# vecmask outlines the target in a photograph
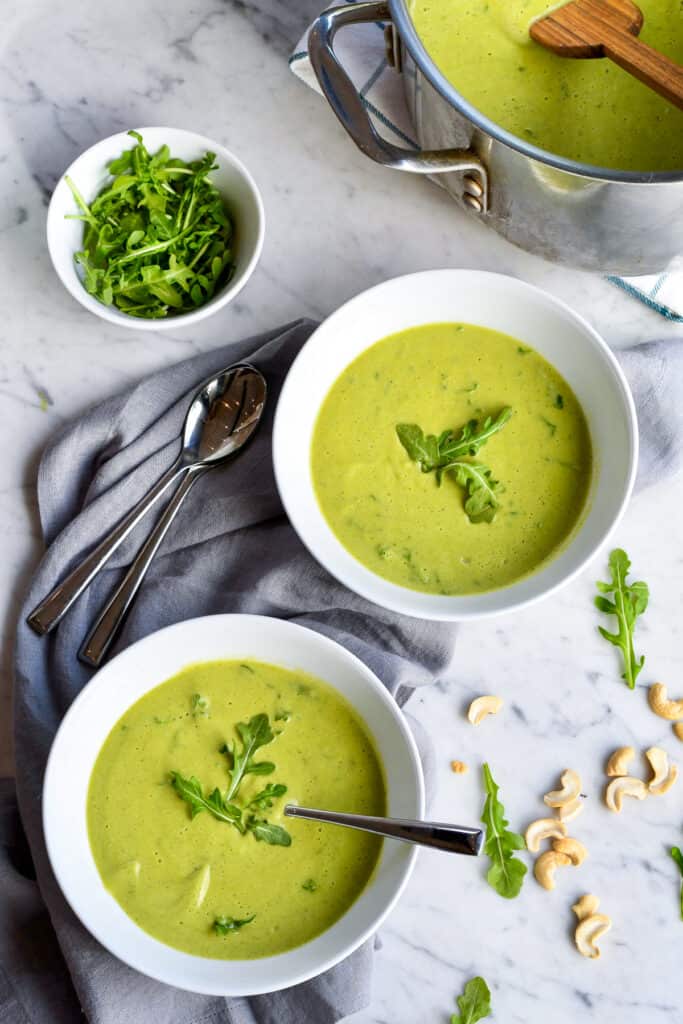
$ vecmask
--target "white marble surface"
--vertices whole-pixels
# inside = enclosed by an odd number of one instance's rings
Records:
[[[382,171],[357,153],[322,102],[288,74],[286,57],[317,0],[177,3],[119,1],[114,7],[77,0],[27,0],[3,11],[0,74],[0,271],[3,316],[0,322],[0,550],[4,569],[0,600],[2,631],[1,772],[11,771],[9,740],[10,668],[13,628],[22,592],[41,551],[33,481],[40,451],[53,432],[88,405],[158,367],[225,340],[305,314],[320,318],[362,288],[394,274],[436,266],[470,266],[508,272],[545,287],[577,307],[616,346],[682,332],[597,278],[551,266],[510,247],[456,211],[445,196],[422,180]],[[649,660],[634,694],[619,681],[615,654],[596,635],[591,581],[604,570],[600,562],[553,601],[510,618],[462,628],[455,662],[446,679],[415,697],[413,709],[435,738],[439,770],[435,815],[472,823],[482,804],[477,765],[490,758],[514,826],[521,827],[542,812],[541,795],[567,765],[582,772],[588,805],[571,830],[587,844],[591,858],[579,869],[564,872],[554,893],[543,892],[531,879],[517,901],[503,901],[483,882],[484,865],[425,853],[399,907],[383,929],[372,1007],[355,1018],[357,1024],[444,1024],[465,979],[481,972],[493,989],[494,1019],[499,1024],[573,1024],[578,1019],[604,1024],[663,1024],[683,1020],[682,923],[678,917],[678,879],[665,847],[682,839],[683,781],[666,797],[630,806],[617,818],[599,804],[603,756],[624,741],[642,748],[659,740],[675,755],[677,742],[666,725],[648,712],[644,684],[659,676],[682,694],[680,645],[682,518],[676,511],[683,491],[681,480],[636,497],[618,536],[653,589],[652,605],[639,635]],[[263,191],[268,220],[264,258],[248,287],[230,308],[192,331],[141,335],[102,324],[76,304],[53,275],[44,243],[45,201],[58,175],[77,153],[104,135],[135,125],[156,123],[195,128],[234,149],[253,171]],[[615,924],[600,962],[584,961],[572,948],[570,904],[582,891],[596,891]],[[470,695],[495,691],[507,699],[504,713],[475,732],[461,713]],[[457,756],[473,768],[465,777],[451,774],[447,763]]]

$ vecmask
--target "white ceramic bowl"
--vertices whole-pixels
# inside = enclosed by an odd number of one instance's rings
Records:
[[[186,160],[200,159],[208,150],[216,154],[218,167],[209,177],[222,194],[234,218],[236,232],[235,267],[232,277],[206,304],[192,311],[160,319],[147,319],[128,315],[111,306],[104,305],[86,291],[82,282],[82,269],[74,262],[74,253],[82,248],[83,225],[82,221],[65,219],[65,214],[80,213],[65,179],[68,175],[88,203],[94,198],[108,179],[107,163],[135,145],[135,140],[125,132],[115,134],[97,143],[80,155],[66,170],[57,184],[50,201],[47,218],[47,244],[54,268],[65,287],[84,307],[104,319],[116,324],[140,330],[162,330],[189,325],[203,319],[229,303],[243,288],[257,264],[263,245],[265,218],[261,196],[253,179],[243,164],[225,148],[210,138],[186,130],[164,127],[144,127],[138,129],[148,150],[153,154],[164,144],[168,145],[173,156]]]
[[[275,417],[273,447],[276,480],[285,509],[298,534],[318,561],[351,590],[386,608],[424,619],[459,620],[484,617],[522,607],[551,593],[579,573],[616,528],[630,496],[637,466],[638,442],[636,414],[629,387],[610,349],[593,328],[561,301],[517,279],[487,272],[445,269],[419,273],[390,280],[363,293],[346,303],[319,326],[299,353],[284,383]],[[593,443],[594,466],[587,513],[569,544],[543,569],[509,586],[487,593],[463,596],[441,596],[409,590],[373,573],[353,557],[332,532],[316,500],[311,472],[310,451],[315,422],[321,404],[335,380],[360,353],[385,336],[418,325],[441,321],[467,322],[502,331],[533,347],[555,366],[572,387],[585,411]]]
[[[66,898],[82,922],[105,947],[127,964],[158,980],[196,992],[229,996],[253,995],[289,987],[321,973],[346,957],[377,929],[395,903],[409,878],[416,856],[416,847],[385,841],[377,869],[365,890],[343,917],[317,938],[287,953],[255,960],[223,961],[194,956],[168,947],[140,929],[103,886],[89,846],[86,824],[86,800],[91,771],[101,747],[115,722],[140,697],[187,665],[206,660],[251,657],[295,670],[303,670],[328,682],[349,700],[368,726],[383,759],[387,782],[389,815],[420,819],[424,813],[424,791],[421,764],[414,740],[395,701],[374,674],[354,656],[329,639],[299,625],[266,617],[246,615],[217,615],[186,621],[162,630],[132,645],[97,672],[69,708],[54,741],[47,766],[43,795],[43,824],[51,866]]]

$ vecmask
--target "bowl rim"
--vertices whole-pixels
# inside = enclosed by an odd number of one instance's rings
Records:
[[[426,620],[455,622],[486,619],[529,607],[555,593],[579,575],[614,533],[622,519],[633,491],[638,464],[639,440],[635,404],[628,382],[614,354],[597,330],[583,317],[565,302],[541,288],[509,275],[489,271],[460,268],[436,268],[390,278],[350,298],[320,323],[298,352],[288,371],[279,396],[273,422],[273,456],[274,474],[279,495],[289,520],[303,544],[320,565],[344,586],[372,603],[390,611]],[[484,287],[492,296],[497,285],[511,286],[537,303],[544,304],[569,321],[590,339],[595,357],[602,359],[613,376],[622,402],[628,426],[626,445],[628,472],[620,502],[608,525],[575,566],[557,581],[535,594],[511,600],[501,607],[468,609],[457,606],[465,599],[474,595],[443,597],[438,608],[420,609],[420,598],[435,596],[401,586],[373,572],[351,556],[362,572],[358,578],[328,557],[312,539],[295,497],[295,489],[288,485],[288,449],[284,439],[286,431],[284,424],[299,370],[311,348],[320,344],[325,330],[356,307],[381,296],[382,291],[400,285],[407,290],[418,280],[438,277],[470,279],[473,287]],[[387,588],[381,600],[372,592],[370,580],[380,580]],[[319,511],[337,547],[347,551],[326,522],[324,514]],[[318,412],[334,380],[331,380],[317,403]],[[487,593],[503,594],[515,587],[514,583]],[[579,522],[576,532],[569,542],[568,548],[582,531],[584,523]],[[359,350],[345,363],[345,367],[360,355]],[[378,337],[361,351],[365,351],[383,338]]]
[[[230,150],[215,140],[191,130],[169,126],[152,125],[127,129],[102,138],[80,153],[59,176],[48,205],[46,220],[47,247],[54,270],[66,290],[88,311],[113,324],[142,331],[157,331],[185,327],[205,319],[232,301],[242,290],[252,275],[261,256],[265,235],[265,209],[260,191],[251,173],[243,162]],[[233,167],[244,181],[252,196],[257,214],[257,238],[253,250],[242,271],[239,280],[230,279],[220,291],[199,308],[171,317],[152,319],[134,317],[115,308],[106,306],[88,293],[79,279],[79,287],[62,271],[61,262],[56,256],[60,234],[58,226],[63,218],[57,208],[59,187],[67,176],[77,180],[79,162],[100,147],[105,150],[117,140],[125,149],[127,140],[132,143],[129,130],[138,132],[146,143],[145,135],[161,133],[181,135],[201,148],[213,152]]]
[[[265,981],[246,990],[226,990],[224,984],[187,985],[183,975],[170,975],[169,970],[141,968],[128,947],[112,941],[99,925],[88,920],[88,901],[75,895],[62,870],[65,859],[56,852],[56,839],[60,816],[57,781],[62,745],[68,741],[72,723],[77,722],[83,706],[95,699],[98,690],[110,685],[107,677],[123,663],[135,658],[143,650],[167,641],[170,634],[204,627],[231,628],[237,633],[248,623],[265,632],[273,630],[305,637],[304,641],[346,663],[380,701],[397,726],[405,751],[405,762],[409,767],[415,784],[416,818],[425,817],[425,787],[423,766],[415,739],[396,700],[369,666],[338,642],[305,625],[270,616],[239,613],[219,613],[180,621],[150,633],[123,650],[97,671],[79,692],[65,713],[52,742],[44,774],[41,803],[41,817],[48,860],[61,892],[72,911],[87,930],[110,953],[135,970],[158,981],[191,992],[232,997],[248,997],[287,989],[316,977],[347,958],[378,930],[401,896],[412,874],[418,853],[418,846],[406,846],[402,864],[398,869],[398,881],[389,897],[367,927],[332,954],[295,973],[284,984]],[[219,964],[264,963],[277,960],[316,941],[317,935],[307,943],[271,957],[262,957],[252,961],[223,960],[183,954],[199,961]],[[163,949],[183,953],[146,932],[129,918],[135,928]],[[153,683],[136,695],[121,714],[125,713],[136,701],[165,681]],[[334,927],[367,894],[367,886],[342,916],[330,928]],[[100,886],[104,887],[88,842],[88,848]],[[342,692],[362,720],[363,716],[352,700]],[[184,661],[174,672],[194,663]],[[94,765],[94,759],[90,765],[88,781]],[[335,683],[323,680],[335,689]],[[114,725],[112,720],[106,736]],[[261,656],[252,651],[251,657]]]

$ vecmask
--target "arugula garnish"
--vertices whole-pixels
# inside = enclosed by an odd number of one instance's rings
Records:
[[[263,713],[254,716],[246,723],[237,723],[236,728],[243,749],[238,750],[237,740],[231,746],[228,742],[221,748],[221,752],[226,753],[231,760],[232,764],[230,771],[231,781],[227,796],[229,800],[235,795],[246,774],[266,775],[274,772],[275,766],[271,761],[256,762],[252,759],[258,749],[272,742],[275,737],[270,726],[268,715]]]
[[[69,177],[65,178],[81,213],[66,216],[84,221],[83,248],[73,256],[83,269],[85,289],[103,304],[116,307],[127,314],[144,318],[161,318],[193,310],[206,303],[231,276],[235,267],[232,250],[233,226],[218,189],[208,181],[208,174],[217,167],[214,154],[208,151],[201,159],[190,162],[171,157],[168,146],[162,146],[154,156],[148,152],[139,133],[130,131],[137,144],[107,165],[112,177],[89,205]]]
[[[475,1024],[491,1013],[491,996],[490,991],[484,979],[476,976],[465,984],[462,995],[456,999],[460,1012],[451,1016],[451,1024]]]
[[[210,703],[209,699],[197,693],[192,695],[191,702],[191,712],[194,717],[209,717],[210,713]]]
[[[484,784],[487,795],[482,814],[481,821],[486,825],[486,836],[484,850],[492,862],[487,875],[487,882],[503,897],[509,899],[516,897],[520,892],[527,869],[525,864],[513,856],[514,851],[527,848],[524,839],[521,835],[508,830],[508,822],[505,818],[505,809],[498,797],[499,788],[493,779],[488,763],[483,763]]]
[[[210,795],[205,796],[202,785],[196,777],[192,776],[188,778],[176,771],[171,771],[171,780],[173,787],[181,798],[189,804],[192,820],[203,811],[207,811],[217,819],[235,825],[239,831],[244,832],[242,821],[242,809],[236,805],[229,803],[227,798],[216,787]]]
[[[286,847],[290,846],[292,841],[290,835],[283,827],[272,824],[266,820],[257,818],[253,815],[248,817],[245,823],[247,830],[251,832],[257,841],[263,841],[271,845],[277,845]]]
[[[682,876],[683,876],[683,854],[679,847],[672,847],[670,850],[670,854],[672,858],[678,866]],[[683,920],[683,881],[682,879],[680,891],[680,912],[681,920]]]
[[[229,789],[223,794],[217,787],[207,797],[200,782],[194,775],[188,778],[176,771],[171,772],[171,782],[178,795],[189,805],[192,818],[203,811],[208,811],[215,819],[231,824],[243,835],[250,832],[257,841],[263,841],[271,845],[291,846],[291,836],[283,827],[272,824],[254,812],[264,812],[273,807],[275,801],[283,796],[288,791],[286,785],[279,783],[269,783],[261,790],[241,804],[236,802],[238,791],[247,774],[262,775],[273,773],[275,766],[272,762],[256,762],[254,758],[255,752],[275,739],[267,713],[254,715],[247,723],[238,723],[235,727],[242,745],[240,750],[236,740],[231,747],[227,742],[220,748],[220,752],[227,754],[231,763],[228,773],[231,779]]]
[[[625,551],[617,548],[612,551],[609,557],[609,566],[612,577],[611,582],[597,582],[596,586],[600,593],[594,600],[597,608],[604,613],[616,616],[618,624],[618,632],[611,633],[601,626],[597,627],[602,637],[622,650],[624,668],[622,677],[630,688],[634,688],[637,677],[645,662],[644,656],[636,657],[633,644],[633,636],[636,620],[646,609],[649,601],[649,587],[644,581],[638,581],[628,584],[626,580],[631,567],[631,563]],[[611,594],[611,598],[602,595]]]
[[[451,471],[457,484],[466,490],[465,512],[472,523],[492,521],[499,506],[498,495],[503,489],[500,483],[493,478],[491,470],[482,463],[465,461],[478,453],[480,448],[495,434],[502,429],[512,416],[512,408],[504,407],[496,417],[489,416],[483,422],[473,418],[457,433],[449,429],[438,435],[426,435],[417,424],[398,424],[396,428],[398,439],[411,459],[419,464],[423,473],[436,472],[437,482],[440,486],[444,474]]]
[[[220,936],[228,935],[237,931],[254,920],[256,915],[244,919],[237,919],[230,916],[220,916],[214,919],[213,928],[216,934]]]

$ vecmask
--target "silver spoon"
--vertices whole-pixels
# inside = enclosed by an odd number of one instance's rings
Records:
[[[203,383],[192,400],[187,413],[181,440],[181,451],[171,467],[121,521],[67,577],[32,611],[27,620],[30,626],[41,635],[52,630],[136,525],[173,483],[208,469],[236,453],[251,437],[259,424],[265,403],[267,390],[265,378],[258,370],[246,364],[234,364]]]
[[[306,808],[289,804],[284,809],[285,816],[301,818],[348,827],[385,837],[437,849],[448,852],[472,856],[478,856],[484,841],[483,830],[445,823],[429,822],[407,819],[397,819]]]

